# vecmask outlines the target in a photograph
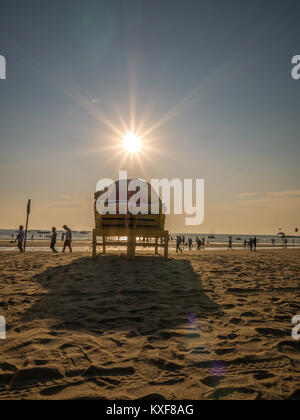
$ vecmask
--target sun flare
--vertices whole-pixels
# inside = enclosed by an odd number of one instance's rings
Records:
[[[124,138],[123,142],[123,146],[128,153],[137,153],[141,149],[142,145],[141,139],[136,135],[132,132],[127,132]]]

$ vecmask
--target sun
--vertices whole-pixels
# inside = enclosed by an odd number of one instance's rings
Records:
[[[123,146],[128,153],[137,153],[141,149],[142,145],[141,139],[136,135],[132,132],[127,132],[124,138],[123,142]]]

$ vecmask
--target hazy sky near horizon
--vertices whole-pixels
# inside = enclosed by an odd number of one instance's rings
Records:
[[[181,0],[59,0],[1,1],[0,18],[0,54],[6,57],[8,79],[0,81],[0,228],[14,228],[25,220],[26,199],[32,198],[31,227],[45,229],[67,223],[75,229],[93,228],[93,193],[99,178],[117,178],[119,169],[127,169],[131,177],[156,178],[205,178],[205,223],[197,228],[185,228],[183,218],[169,218],[168,228],[172,231],[227,233],[277,233],[279,227],[291,234],[300,224],[300,171],[299,166],[300,134],[300,81],[291,79],[292,57],[300,53],[299,1],[251,1]],[[142,125],[142,132],[155,127],[144,139],[151,149],[137,161],[122,160],[111,147],[118,144],[118,137],[108,122],[123,132],[122,120],[129,129],[133,113],[136,127]]]

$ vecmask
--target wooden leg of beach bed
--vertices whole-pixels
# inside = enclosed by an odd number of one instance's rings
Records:
[[[127,258],[130,259],[131,255],[131,239],[130,235],[128,235],[127,242]]]
[[[168,259],[168,242],[169,236],[168,232],[165,232],[164,237],[164,258],[167,259]]]
[[[155,255],[158,255],[158,239],[156,236],[155,241]]]
[[[135,259],[136,245],[136,237],[134,234],[132,242],[132,259]]]
[[[95,258],[96,258],[96,234],[94,229],[93,231],[92,246],[92,257]]]
[[[131,235],[128,235],[127,255],[128,259],[130,259],[130,260],[135,258],[135,239],[134,235],[130,234]]]
[[[106,241],[105,243],[106,239],[105,235],[103,235],[103,253],[105,256],[106,252]]]

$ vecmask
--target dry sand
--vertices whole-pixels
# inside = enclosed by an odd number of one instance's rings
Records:
[[[7,318],[7,340],[0,340],[0,399],[63,399],[86,398],[127,399],[145,398],[162,399],[300,399],[300,342],[291,337],[292,317],[300,313],[300,250],[261,250],[255,254],[245,251],[203,251],[176,255],[172,250],[169,261],[154,256],[138,256],[135,261],[128,261],[123,257],[110,255],[93,260],[85,253],[58,255],[47,253],[28,253],[24,255],[0,252],[0,314]]]

